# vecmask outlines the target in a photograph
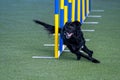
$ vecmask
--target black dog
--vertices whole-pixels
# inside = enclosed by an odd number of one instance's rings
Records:
[[[75,22],[68,22],[64,25],[62,29],[60,27],[59,29],[59,33],[60,33],[63,40],[63,42],[69,49],[69,50],[77,56],[77,60],[80,60],[81,56],[89,60],[94,63],[99,63],[101,62],[92,57],[93,53],[93,51],[89,50],[85,44],[85,40],[83,36],[83,34],[81,30],[81,23],[77,21],[73,21]],[[39,24],[44,26],[47,31],[51,34],[53,34],[55,31],[55,26],[50,25],[40,21],[36,20],[33,21]],[[89,55],[86,55],[79,51],[81,50],[88,54]]]

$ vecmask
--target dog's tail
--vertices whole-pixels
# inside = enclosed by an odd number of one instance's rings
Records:
[[[50,34],[56,33],[55,32],[55,26],[48,24],[39,20],[33,20],[34,22],[43,26],[49,33]],[[61,29],[59,28],[58,32],[59,31],[58,33],[60,33]]]

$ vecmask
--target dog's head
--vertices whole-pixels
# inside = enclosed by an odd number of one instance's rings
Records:
[[[81,28],[81,23],[77,21],[73,21],[75,22],[67,22],[63,28],[64,29],[63,33],[64,31],[64,37],[65,35],[66,39],[70,39],[72,36],[77,34],[77,31],[81,29],[80,26]]]

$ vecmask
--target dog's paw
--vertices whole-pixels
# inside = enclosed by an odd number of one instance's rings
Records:
[[[94,58],[91,58],[91,61],[94,63],[100,63],[100,61]]]
[[[89,51],[91,52],[88,54],[91,58],[93,54],[93,51]]]
[[[81,55],[77,55],[77,60],[80,60],[81,59]]]

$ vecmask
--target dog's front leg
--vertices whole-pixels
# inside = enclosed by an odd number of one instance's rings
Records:
[[[93,54],[93,51],[88,49],[86,45],[85,45],[80,49],[89,55],[91,58]]]
[[[76,54],[77,58],[77,60],[80,60],[81,58],[81,54],[83,54],[79,51],[75,51],[77,52],[73,52]]]
[[[70,44],[68,45],[67,46],[71,52],[77,56],[77,60],[80,60],[81,56],[81,52],[78,50],[80,49],[75,47],[77,46],[71,45]]]

